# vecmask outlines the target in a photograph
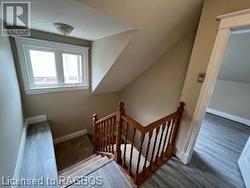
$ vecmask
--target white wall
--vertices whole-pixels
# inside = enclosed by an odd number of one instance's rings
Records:
[[[18,83],[12,54],[8,37],[0,37],[0,99],[0,159],[0,177],[7,176],[12,177],[14,174],[20,142],[23,130],[23,118],[21,102],[20,92]]]
[[[189,33],[178,42],[166,53],[135,80],[127,87],[124,90],[122,94],[122,99],[125,103],[125,108],[127,113],[141,123],[145,125],[154,121],[161,117],[165,116],[175,111],[180,101],[180,97],[183,85],[183,83],[187,69],[194,40],[194,33]],[[186,133],[180,132],[179,136],[182,137]]]
[[[147,124],[159,118],[175,111],[178,105],[180,97],[184,79],[186,72],[192,48],[194,36],[193,34],[189,34],[181,40],[165,54],[127,87],[124,90],[122,94],[122,101],[125,102],[125,106],[127,113],[137,120],[143,124]]]
[[[107,37],[106,37],[102,39],[96,40],[92,42],[91,59],[92,80],[92,91],[94,91],[105,75],[118,58],[120,54],[124,49],[127,45],[131,38],[133,31],[128,31]]]
[[[250,84],[223,80],[217,80],[208,108],[220,112],[248,120],[250,120]]]
[[[111,68],[100,83],[95,92],[101,93],[105,93],[113,91],[118,91],[123,89],[132,82],[151,65],[157,61],[162,56],[182,38],[188,33],[195,29],[196,29],[202,5],[202,0],[142,0],[144,1],[136,0],[110,0],[106,1],[98,0],[79,0],[90,7],[105,13],[111,16],[115,19],[128,23],[137,29],[131,41],[119,57],[116,63]]]

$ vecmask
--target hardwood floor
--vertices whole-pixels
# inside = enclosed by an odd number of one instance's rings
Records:
[[[79,137],[56,145],[55,146],[55,151],[57,166],[58,171],[60,171],[84,159],[90,157],[93,153],[93,146],[90,140],[87,135],[86,135]]]
[[[241,153],[250,134],[250,127],[210,114],[206,114],[195,148],[195,152],[191,163],[187,166],[184,165],[175,158],[170,160],[141,186],[145,188],[159,187],[170,188],[184,188],[188,187],[197,188],[244,188],[245,186],[238,167],[237,162]]]
[[[53,143],[51,132],[49,125],[49,122],[45,121],[44,122],[36,123],[29,126],[27,131],[27,135],[24,152],[21,170],[20,177],[18,178],[25,180],[39,179],[40,177],[49,178],[55,180],[57,179],[57,172]],[[35,187],[34,185],[24,184],[26,183],[22,183],[17,186],[12,186],[15,187],[23,188],[30,187]],[[51,187],[56,188],[60,186],[51,186],[47,184],[43,186],[48,188]],[[43,187],[37,185],[36,187]]]
[[[92,182],[93,185],[91,185],[91,183],[87,184],[86,183],[82,185],[72,185],[67,188],[133,188],[126,176],[122,173],[119,167],[115,161],[111,160],[111,161],[101,168],[87,175],[85,180],[92,180],[89,182]],[[98,178],[100,178],[101,182],[100,184],[95,184],[93,177]]]

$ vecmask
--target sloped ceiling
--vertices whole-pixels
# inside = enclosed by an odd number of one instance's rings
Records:
[[[247,30],[242,32],[236,33],[231,35],[227,50],[225,54],[223,62],[219,76],[219,79],[249,84],[250,82],[250,55],[249,51],[250,47],[250,30]]]
[[[85,39],[93,41],[102,38],[115,34],[123,32],[134,28],[127,23],[119,21],[113,17],[103,13],[95,10],[75,0],[29,0],[31,3],[31,25],[32,29],[54,33],[58,33],[58,32],[52,23],[59,22],[68,24],[74,27],[74,29],[70,35],[71,36],[77,38]]]
[[[53,25],[54,22],[61,22],[72,25],[74,29],[70,36],[93,41],[92,61],[92,89],[93,93],[102,93],[120,90],[124,88],[150,65],[156,61],[159,57],[168,51],[175,43],[192,30],[195,31],[199,18],[202,6],[202,0],[31,0],[31,25],[32,29],[54,33],[58,33]]]
[[[130,31],[123,32],[109,37],[105,37],[105,38],[93,41],[92,46],[92,52],[91,57],[92,55],[91,61],[92,69],[92,90],[95,90],[98,85],[102,80],[107,73],[107,72],[116,61],[119,56],[124,49],[127,45],[131,38],[133,34],[134,30],[130,30]]]
[[[202,5],[202,0],[152,0],[103,0],[78,0],[85,5],[104,13],[116,19],[135,27],[137,29],[134,33],[130,41],[113,65],[112,65],[98,85],[93,91],[95,93],[102,93],[120,90],[126,86],[148,67],[149,65],[153,63],[188,32],[196,29]]]

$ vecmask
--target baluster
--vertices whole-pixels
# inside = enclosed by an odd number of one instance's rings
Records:
[[[117,127],[116,144],[116,146],[115,159],[118,164],[121,164],[121,136],[122,122],[122,120],[123,122],[122,117],[125,113],[124,107],[124,103],[119,103],[119,104],[116,117]]]
[[[106,123],[102,122],[102,133],[103,137],[102,135],[103,139],[103,146],[102,147],[104,152],[105,150],[105,124]]]
[[[110,123],[110,153],[112,153],[112,119],[111,117],[109,121]]]
[[[96,125],[96,122],[98,119],[96,114],[93,114],[93,119],[92,117],[93,121],[92,126],[93,126],[94,136],[94,151],[98,151],[98,147],[99,141],[98,136],[99,138],[98,133],[98,125]]]
[[[166,156],[167,158],[171,157],[172,153],[171,152],[170,142],[172,135],[174,127],[175,122],[175,118],[174,118],[170,120],[170,128],[168,137],[167,141]]]
[[[108,119],[104,121],[106,121],[106,150],[108,153],[109,149],[109,134],[108,129],[109,131],[109,126]]]
[[[160,127],[157,127],[156,129],[156,133],[154,142],[153,149],[151,157],[150,165],[151,169],[153,166],[154,154],[156,146],[158,136],[159,130]]]
[[[107,152],[107,134],[106,130],[107,126],[106,124],[106,120],[102,123],[104,123],[104,151]]]
[[[128,174],[131,175],[132,173],[131,174],[132,164],[132,158],[133,154],[134,140],[136,132],[136,128],[133,129],[132,142],[130,154],[129,165]]]
[[[106,134],[105,138],[106,142],[106,147],[105,148],[107,153],[108,151],[108,122],[109,121],[105,120],[105,136]]]
[[[129,124],[127,123],[126,123],[125,138],[124,148],[123,159],[123,167],[125,167],[126,163],[125,165],[126,159],[126,155],[127,141],[129,128]]]
[[[143,168],[143,170],[145,170],[147,162],[148,155],[149,151],[151,138],[152,138],[153,130],[149,132],[149,138],[146,152],[145,160]]]
[[[102,132],[103,142],[102,145],[103,143],[102,149],[103,147],[103,151],[105,151],[105,125],[103,121],[102,124]]]
[[[171,127],[171,121],[170,119],[167,123],[167,127],[166,132],[164,138],[163,146],[161,154],[161,160],[164,160],[165,149],[166,145],[169,132],[168,133],[169,129],[170,125]]]
[[[158,148],[157,154],[156,157],[156,164],[159,165],[159,158],[160,160],[159,154],[161,147],[162,140],[164,131],[165,131],[166,123],[166,122],[160,127],[162,127],[161,132],[162,130],[159,143]]]
[[[111,141],[110,143],[111,137],[111,133],[110,126],[111,128],[110,123],[110,119],[107,120],[108,126],[108,151],[110,154],[111,150]]]
[[[109,131],[108,133],[109,127],[108,120],[106,120],[106,150],[108,153],[109,149]]]
[[[138,181],[138,176],[140,164],[142,149],[145,136],[145,133],[142,133],[141,131],[141,138],[140,142],[141,142],[139,150],[139,154],[138,158],[136,171],[135,178],[135,182],[137,185]]]
[[[99,136],[99,151],[101,151],[101,128],[100,124],[98,124],[98,128]]]
[[[100,137],[100,150],[101,152],[103,148],[101,147],[103,146],[102,141],[103,141],[102,138],[102,123],[99,123]]]
[[[111,145],[112,149],[112,153],[114,153],[114,148],[115,134],[115,118],[112,118],[111,120],[112,124],[111,122],[112,130],[112,147]]]

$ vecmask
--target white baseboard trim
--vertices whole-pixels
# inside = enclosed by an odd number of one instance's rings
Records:
[[[28,124],[28,125],[41,122],[46,121],[47,121],[47,115],[40,115],[38,116],[30,117],[26,119],[26,120]]]
[[[227,114],[227,113],[216,110],[209,108],[207,108],[206,112],[222,117],[228,119],[244,124],[248,126],[250,126],[250,120],[236,116],[235,115]]]
[[[83,130],[78,131],[64,136],[54,139],[54,144],[58,144],[69,140],[74,138],[82,136],[87,134],[87,129],[83,129]]]
[[[22,163],[24,152],[26,140],[27,130],[28,124],[26,120],[25,119],[24,126],[21,139],[18,152],[16,164],[15,168],[14,177],[15,178],[19,178],[21,173],[21,169]]]
[[[186,165],[190,163],[192,158],[193,157],[188,155],[190,154],[184,153],[183,154],[183,158],[182,156],[181,162]]]
[[[176,157],[178,157],[182,163],[186,165],[190,162],[189,158],[190,158],[188,154],[183,151],[180,150],[176,148],[176,152],[175,153]]]

